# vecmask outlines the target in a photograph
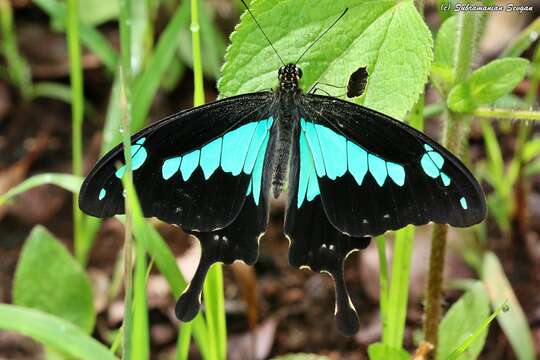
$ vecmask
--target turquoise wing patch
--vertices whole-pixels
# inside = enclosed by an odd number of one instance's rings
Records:
[[[313,123],[301,118],[301,131],[299,140],[300,156],[300,168],[297,207],[300,208],[304,200],[311,201],[319,194],[318,178],[327,177],[332,180],[342,176],[348,171],[353,177],[358,185],[361,186],[366,176],[372,176],[380,188],[384,185],[388,178],[399,186],[404,186],[406,179],[405,168],[400,164],[388,161],[377,155],[370,153],[365,149],[349,140],[342,135],[323,125]]]
[[[255,202],[258,206],[261,188],[264,160],[269,138],[270,129],[273,123],[273,117],[258,121],[250,122],[226,133],[222,136],[213,140],[200,148],[165,160],[161,168],[163,180],[168,180],[178,173],[184,181],[188,181],[195,170],[200,166],[206,181],[220,168],[225,172],[237,176],[242,172],[252,176],[247,191],[247,195],[252,194]]]

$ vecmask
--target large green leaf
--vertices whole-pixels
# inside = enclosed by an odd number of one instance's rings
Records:
[[[453,110],[459,112],[470,112],[480,105],[490,103],[507,94],[523,79],[528,69],[529,62],[521,58],[505,58],[492,61],[485,65],[474,71],[472,75],[464,82],[457,85],[450,91],[447,101],[448,107]]]
[[[107,348],[85,333],[78,327],[69,322],[57,317],[42,312],[38,310],[26,308],[14,305],[0,304],[0,329],[8,331],[15,331],[32,338],[42,343],[48,347],[67,355],[71,358],[89,360],[99,359],[102,360],[112,360],[116,358]]]
[[[496,307],[507,301],[509,310],[499,315],[497,319],[500,325],[512,346],[516,356],[520,360],[529,360],[535,358],[535,353],[532,336],[526,317],[497,257],[494,253],[488,252],[484,257],[482,275],[492,306]]]
[[[295,62],[300,54],[348,7],[350,11],[305,55],[299,64],[304,72],[303,87],[305,91],[317,81],[338,86],[346,85],[351,74],[360,66],[367,66],[369,78],[365,93],[358,101],[365,105],[395,117],[403,117],[412,107],[423,90],[432,61],[432,40],[430,32],[415,8],[413,1],[373,0],[338,0],[334,1],[314,0],[253,1],[252,11],[271,40],[285,62]],[[223,74],[218,86],[222,97],[277,87],[277,69],[281,64],[250,16],[244,14],[231,37],[232,42],[227,51]],[[343,94],[343,89],[321,87],[334,95]]]
[[[484,286],[481,282],[477,282],[455,303],[452,306],[443,319],[439,328],[437,354],[437,359],[444,360],[469,337],[469,335],[482,325],[484,321],[489,315],[489,301]],[[487,334],[487,329],[484,329],[472,344],[456,359],[476,359],[484,345]]]
[[[57,239],[44,228],[37,225],[32,231],[26,241],[19,259],[13,283],[13,304],[38,309],[65,319],[77,325],[84,331],[90,333],[94,327],[95,315],[90,281],[78,262],[73,258],[64,246],[59,243]]]

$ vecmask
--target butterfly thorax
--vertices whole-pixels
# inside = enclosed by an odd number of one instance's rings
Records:
[[[272,139],[274,139],[272,143],[272,191],[274,198],[277,198],[284,188],[288,174],[289,165],[292,152],[292,140],[298,127],[299,120],[298,107],[297,101],[301,92],[298,85],[298,82],[302,75],[301,69],[292,63],[283,67],[279,71],[279,78],[280,84],[279,88],[275,94],[276,98],[274,102],[275,106],[274,112],[276,119],[276,125],[273,129]]]

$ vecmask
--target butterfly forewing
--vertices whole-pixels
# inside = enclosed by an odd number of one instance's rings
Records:
[[[240,211],[247,196],[251,196],[259,202],[261,190],[261,168],[273,120],[268,112],[269,93],[261,93],[230,98],[171,116],[134,135],[132,139],[132,156],[133,178],[145,216],[155,216],[167,222],[180,225],[186,230],[209,231],[225,227],[233,221]],[[122,146],[118,146],[100,161],[84,182],[80,194],[80,207],[88,214],[103,217],[123,213],[124,200],[121,179],[124,170]]]
[[[320,196],[326,214],[330,222],[341,232],[355,236],[376,235],[388,230],[394,230],[409,224],[424,224],[431,221],[463,227],[479,223],[486,215],[484,195],[477,181],[455,156],[427,136],[398,121],[367,108],[333,98],[315,95],[302,96],[299,140],[305,142],[304,150],[300,149],[300,157],[311,155],[314,169],[307,168],[305,173],[300,172],[299,191],[296,199],[298,208]],[[317,180],[317,185],[302,186],[302,179],[308,179],[310,184]]]

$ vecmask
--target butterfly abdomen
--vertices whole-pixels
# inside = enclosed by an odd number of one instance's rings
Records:
[[[284,95],[277,114],[277,123],[274,129],[273,137],[275,141],[273,148],[272,175],[272,194],[276,199],[283,190],[287,179],[290,159],[292,148],[293,131],[298,122],[298,117],[295,110],[296,108],[293,104],[294,98]]]

